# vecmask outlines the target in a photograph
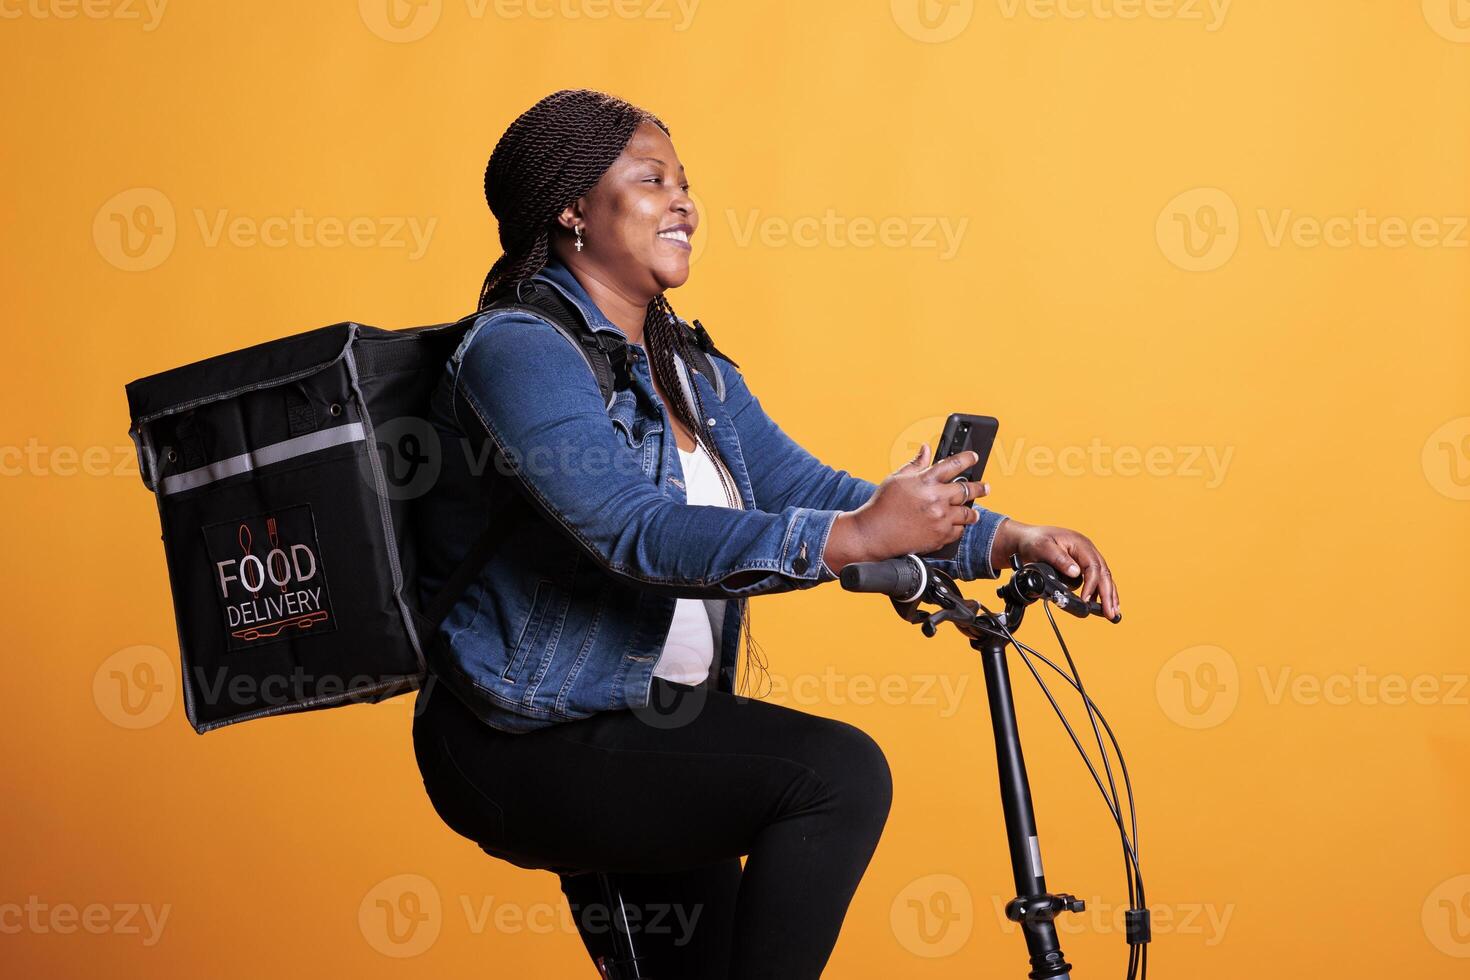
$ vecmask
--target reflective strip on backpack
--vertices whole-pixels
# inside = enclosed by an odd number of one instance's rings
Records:
[[[265,466],[341,445],[365,440],[366,436],[363,423],[356,422],[310,433],[265,446],[255,450],[164,478],[159,491],[165,495],[186,491]]]

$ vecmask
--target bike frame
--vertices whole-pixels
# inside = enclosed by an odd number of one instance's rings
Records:
[[[1039,838],[1026,765],[1020,739],[1007,658],[1010,635],[1019,627],[1026,606],[1008,601],[1004,613],[994,614],[980,611],[976,602],[961,599],[948,576],[929,570],[936,580],[932,587],[941,601],[948,600],[946,608],[932,615],[918,611],[918,602],[891,599],[896,609],[905,620],[922,624],[926,636],[933,636],[940,622],[951,620],[981,655],[996,751],[999,784],[1016,895],[1006,906],[1007,917],[1021,925],[1031,962],[1030,980],[1070,979],[1072,968],[1063,955],[1054,921],[1059,912],[1083,912],[1085,903],[1071,895],[1049,893],[1044,875]],[[966,623],[952,611],[963,602],[976,616]]]

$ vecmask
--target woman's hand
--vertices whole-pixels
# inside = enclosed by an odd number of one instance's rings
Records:
[[[978,461],[978,455],[969,449],[929,466],[930,447],[925,442],[914,459],[908,462],[879,484],[871,498],[856,510],[842,513],[835,522],[822,558],[834,572],[851,562],[880,560],[910,553],[927,554],[961,538],[966,525],[977,523],[981,515],[970,502],[989,493],[989,484],[971,482],[965,485],[949,482]]]
[[[1119,598],[1111,571],[1095,545],[1085,536],[1076,531],[1057,527],[1028,525],[1008,518],[998,528],[992,549],[991,564],[998,572],[1010,565],[1012,555],[1019,556],[1022,563],[1037,561],[1049,563],[1065,576],[1082,576],[1081,598],[1086,601],[1098,599],[1108,619],[1119,613]]]

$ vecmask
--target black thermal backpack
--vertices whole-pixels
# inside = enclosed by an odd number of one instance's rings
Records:
[[[177,630],[186,714],[197,733],[260,717],[387,699],[419,688],[425,677],[424,647],[440,620],[482,567],[505,528],[492,524],[430,604],[420,609],[412,508],[432,497],[397,491],[435,429],[427,423],[429,400],[478,311],[456,322],[396,330],[344,322],[245,348],[137,380],[125,386],[143,482],[156,495]],[[492,308],[513,307],[543,318],[572,339],[585,356],[609,405],[614,389],[626,385],[626,341],[620,334],[592,331],[580,313],[556,289],[532,279]],[[717,352],[702,325],[681,325],[691,337],[691,367],[716,378],[709,355]]]

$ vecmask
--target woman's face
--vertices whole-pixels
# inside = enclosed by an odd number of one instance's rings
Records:
[[[699,223],[698,211],[689,195],[684,169],[667,134],[650,121],[639,125],[628,145],[591,191],[560,215],[560,224],[569,231],[559,243],[563,259],[571,266],[583,268],[646,301],[661,291],[682,285],[689,278],[691,250],[689,243]],[[576,252],[570,230],[582,226],[584,250]]]

